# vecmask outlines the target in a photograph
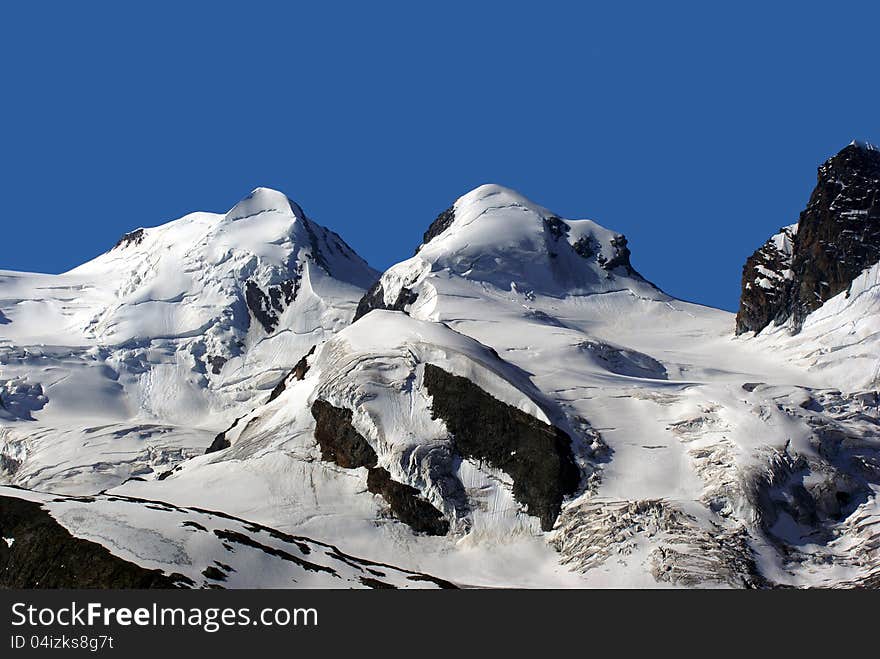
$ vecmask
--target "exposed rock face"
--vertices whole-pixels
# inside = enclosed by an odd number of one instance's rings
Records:
[[[290,372],[280,380],[270,393],[267,403],[271,402],[278,398],[286,389],[287,381],[292,377],[297,380],[303,380],[309,369],[308,358],[314,353],[317,346],[313,345],[309,351],[301,358]],[[224,431],[217,434],[210,446],[206,449],[205,454],[209,454],[229,448],[232,444],[226,434],[233,430],[244,417],[240,417],[235,419],[231,425]]]
[[[440,512],[424,499],[420,498],[418,490],[409,486],[392,480],[388,471],[380,467],[369,469],[367,481],[368,490],[383,497],[389,504],[394,515],[416,531],[432,535],[446,535],[449,530],[449,523],[445,520]]]
[[[221,372],[223,367],[228,360],[226,357],[220,356],[207,356],[206,359],[207,363],[211,365],[211,373],[218,376]]]
[[[0,496],[0,588],[154,588],[293,587],[359,587],[425,587],[456,588],[452,583],[423,573],[414,572],[347,554],[334,545],[283,531],[216,511],[180,507],[166,502],[122,496],[97,495],[93,497],[56,496],[6,488]],[[110,549],[137,562],[142,557],[160,569],[148,569],[114,555],[100,543],[105,542]],[[75,537],[84,531],[89,540]],[[255,563],[264,569],[251,571]]]
[[[302,381],[309,370],[308,357],[313,355],[317,346],[313,345],[307,353],[295,365],[290,375],[297,381]]]
[[[315,400],[311,409],[316,422],[315,437],[319,445],[323,459],[349,469],[364,467],[368,469],[367,487],[370,492],[381,496],[389,505],[394,516],[417,532],[432,535],[446,535],[449,530],[449,524],[440,511],[420,496],[419,490],[393,480],[388,471],[378,466],[378,458],[376,452],[363,436],[352,426],[352,411],[336,407],[322,400]]]
[[[820,168],[818,184],[805,211],[801,214],[792,267],[794,272],[793,315],[796,322],[801,322],[806,315],[820,306],[826,300],[847,289],[854,278],[866,268],[880,261],[880,151],[854,144],[847,147]]]
[[[142,242],[145,234],[143,228],[139,228],[123,235],[114,246],[113,249],[125,248],[130,245],[136,245]]]
[[[312,414],[316,421],[315,436],[320,448],[323,460],[333,462],[344,468],[351,469],[362,467],[373,468],[377,463],[377,455],[370,445],[352,425],[352,411],[336,407],[322,400],[316,400],[312,406]]]
[[[453,437],[455,448],[462,456],[486,461],[490,466],[500,469],[512,478],[514,497],[526,506],[529,514],[540,518],[542,530],[552,529],[560,510],[564,496],[576,492],[581,475],[572,455],[571,438],[561,430],[496,399],[466,378],[453,375],[431,364],[425,364],[424,383],[432,398],[434,417],[443,419]]]
[[[736,330],[737,334],[753,330],[758,331],[773,322],[781,323],[788,317],[789,309],[788,297],[790,292],[793,273],[791,269],[793,244],[798,228],[797,223],[783,228],[747,259],[743,269],[741,302],[736,321]]]
[[[205,454],[209,454],[229,448],[231,444],[225,435],[225,431],[217,434],[214,440],[205,451]]]
[[[621,235],[612,240],[611,244],[615,251],[615,255],[610,259],[601,264],[604,269],[610,272],[619,267],[623,267],[627,274],[633,276],[640,276],[632,266],[630,261],[631,253],[628,247],[628,242],[625,236]]]
[[[384,290],[381,281],[375,283],[359,302],[353,321],[353,322],[375,309],[380,309],[405,312],[407,306],[415,302],[417,298],[417,294],[406,287],[402,287],[393,303],[389,304],[385,303]]]
[[[0,475],[5,475],[9,477],[13,476],[21,467],[21,461],[0,452]]]
[[[417,248],[416,253],[420,250],[423,245],[428,243],[435,237],[450,227],[455,219],[455,211],[453,206],[443,211],[431,224],[423,236],[423,243]]]
[[[546,229],[557,239],[570,235],[570,227],[562,219],[557,216],[551,216],[543,220]]]
[[[610,273],[619,267],[623,268],[627,275],[641,277],[631,264],[631,252],[629,248],[627,238],[621,234],[611,239],[610,244],[614,251],[610,259],[598,253],[600,246],[593,237],[580,238],[571,245],[577,254],[586,259],[596,258],[598,264],[606,271]],[[556,241],[568,237],[572,231],[570,225],[557,216],[551,216],[543,220],[546,229]]]
[[[231,443],[226,436],[226,433],[236,427],[241,419],[241,417],[235,419],[227,430],[221,432],[216,435],[211,445],[206,449],[205,453],[206,455],[211,453],[223,450],[230,447]]]
[[[291,303],[297,294],[299,279],[288,279],[279,284],[269,286],[265,293],[255,282],[251,281],[246,282],[245,298],[247,305],[254,317],[261,325],[267,333],[272,333],[279,322],[279,316],[287,305]]]
[[[736,332],[759,331],[772,322],[780,323],[790,319],[793,331],[799,331],[805,317],[829,299],[848,289],[852,281],[866,268],[880,261],[880,152],[875,147],[852,143],[818,168],[818,181],[805,210],[801,213],[796,230],[782,231],[748,259],[743,271],[743,288]],[[786,240],[791,242],[787,253]]]
[[[0,537],[12,539],[12,544],[0,540],[0,588],[135,588],[178,588],[190,580],[180,575],[167,576],[159,570],[149,570],[115,556],[99,544],[74,537],[37,503],[10,497],[0,496]]]
[[[282,394],[286,389],[287,380],[291,377],[298,381],[302,381],[309,369],[308,359],[315,351],[317,345],[313,345],[307,354],[302,357],[295,365],[289,374],[283,378],[279,382],[271,392],[267,402],[272,402]]]

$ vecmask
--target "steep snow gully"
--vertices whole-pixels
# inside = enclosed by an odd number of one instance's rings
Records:
[[[778,587],[880,586],[880,170],[880,151],[855,141],[822,165],[807,208],[749,257],[743,269],[741,306],[737,315],[672,298],[638,273],[625,237],[590,220],[568,220],[499,185],[484,185],[464,195],[430,224],[414,254],[380,274],[369,267],[337,234],[317,224],[283,193],[259,187],[226,214],[194,213],[158,227],[134,229],[106,253],[60,276],[0,271],[0,557],[2,585],[32,587]]]

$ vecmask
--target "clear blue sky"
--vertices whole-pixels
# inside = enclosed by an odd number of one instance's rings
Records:
[[[338,231],[360,253],[380,270],[411,254],[432,219],[462,193],[484,182],[504,183],[568,218],[587,217],[628,235],[637,269],[673,295],[734,310],[744,258],[781,225],[796,221],[814,183],[816,166],[855,137],[880,142],[879,11],[876,3],[686,3],[364,3],[237,3],[159,3],[2,3],[0,139],[0,269],[61,272],[107,249],[126,230],[163,223],[193,210],[225,211],[256,185],[277,187],[299,202],[314,219]]]

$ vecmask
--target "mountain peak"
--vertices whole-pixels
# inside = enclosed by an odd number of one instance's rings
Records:
[[[873,151],[878,151],[878,147],[870,142],[854,139],[846,146],[851,147],[855,147],[862,150]]]
[[[518,192],[497,184],[485,184],[474,189],[456,200],[452,206],[440,213],[425,232],[423,241],[412,258],[392,266],[362,299],[355,320],[374,309],[408,310],[420,295],[418,290],[429,278],[452,277],[501,291],[523,291],[528,295],[538,294],[560,297],[591,294],[632,288],[647,294],[657,293],[657,289],[641,277],[630,264],[630,251],[625,237],[590,220],[567,220],[536,204]]]
[[[538,206],[516,191],[500,185],[490,183],[478,186],[457,199],[452,206],[440,213],[428,228],[424,235],[422,244],[417,248],[417,252],[439,235],[445,232],[459,219],[459,225],[462,221],[469,223],[485,214],[489,210],[507,207],[518,207],[531,212],[535,219],[553,214]],[[471,218],[463,221],[462,218]]]
[[[475,188],[460,197],[456,202],[455,206],[464,206],[470,204],[479,203],[489,199],[493,199],[513,204],[520,204],[544,213],[550,213],[546,209],[542,208],[514,189],[495,183],[486,183]]]
[[[472,221],[490,212],[501,209],[520,209],[521,215],[517,214],[509,215],[508,219],[513,222],[521,218],[528,222],[555,216],[551,211],[535,203],[519,192],[510,188],[497,184],[490,183],[481,185],[462,196],[458,198],[454,204],[457,216],[468,218]]]
[[[852,177],[859,178],[866,176],[880,176],[880,149],[871,143],[854,140],[836,154],[823,163],[819,168],[819,177],[820,183],[824,178],[831,180],[844,180]]]
[[[273,211],[293,215],[299,219],[303,218],[304,214],[300,206],[288,198],[284,193],[277,190],[265,187],[257,187],[240,201],[226,214],[226,218],[234,221],[253,216],[260,213]]]
[[[782,233],[775,236],[749,258],[744,269],[741,300],[736,332],[760,331],[773,322],[780,324],[790,321],[793,331],[799,331],[806,317],[836,295],[849,289],[854,279],[880,259],[880,151],[875,146],[855,140],[819,167],[816,185],[797,225],[788,230],[789,250],[779,250]]]
[[[636,275],[629,264],[629,253],[625,237],[590,220],[566,220],[516,191],[498,184],[483,184],[460,197],[431,224],[417,253],[425,260],[448,263],[455,272],[463,267],[470,277],[475,277],[495,271],[504,278],[522,276],[529,272],[528,281],[539,270],[561,283],[585,285],[586,266],[595,271],[587,277],[592,281],[597,273],[603,278],[622,267],[616,274]]]

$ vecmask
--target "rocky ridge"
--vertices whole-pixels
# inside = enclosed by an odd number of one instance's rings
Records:
[[[790,323],[791,331],[798,332],[807,316],[833,297],[849,289],[850,284],[867,268],[880,261],[880,150],[870,145],[853,142],[819,167],[816,186],[797,224],[784,228],[748,258],[743,270],[742,293],[736,328],[737,333],[759,332],[772,323]]]

